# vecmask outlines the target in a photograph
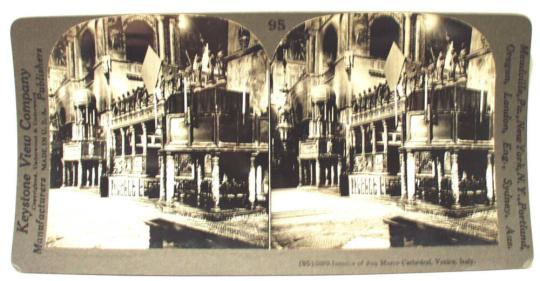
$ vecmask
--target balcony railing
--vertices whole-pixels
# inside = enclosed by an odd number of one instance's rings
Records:
[[[96,141],[70,141],[63,144],[63,156],[64,160],[77,160],[87,158],[103,158],[103,147],[104,145],[102,141]]]
[[[397,101],[397,108],[393,97],[387,101],[383,102],[378,105],[368,109],[360,111],[358,110],[353,111],[352,118],[352,122],[353,126],[363,124],[367,124],[376,121],[384,119],[389,118],[397,114],[398,116],[405,111],[405,100],[406,99],[402,98]]]
[[[147,157],[144,155],[126,155],[122,156],[115,156],[113,162],[114,160],[113,167],[113,174],[119,174],[132,175],[130,174],[142,175],[146,174],[147,170]]]
[[[210,180],[203,180],[198,187],[197,182],[192,179],[186,179],[176,178],[175,180],[174,199],[178,202],[199,208],[208,209],[215,207],[215,203]],[[238,181],[234,179],[230,179],[220,184],[219,193],[219,207],[223,209],[242,208],[247,206],[249,202],[248,197],[249,193],[248,189],[248,185],[246,181]]]
[[[388,158],[386,153],[378,153],[374,154],[370,153],[366,153],[364,154],[356,154],[354,157],[353,169],[353,173],[382,173],[387,172],[387,164]]]
[[[299,152],[301,158],[316,158],[322,156],[327,156],[341,154],[342,144],[342,140],[335,138],[326,138],[322,139],[309,139],[299,142]]]
[[[452,181],[450,177],[443,177],[439,188],[436,177],[423,177],[417,177],[416,182],[415,197],[422,200],[446,206],[452,206],[456,201],[452,189]],[[485,179],[479,178],[472,179],[466,178],[468,179],[462,179],[459,184],[459,203],[463,206],[468,206],[478,204],[487,204],[488,201],[487,196],[487,192]]]

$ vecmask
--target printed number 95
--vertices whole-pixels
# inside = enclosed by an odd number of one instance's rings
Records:
[[[268,22],[268,27],[270,31],[281,31],[285,29],[285,20],[283,19],[270,19]]]

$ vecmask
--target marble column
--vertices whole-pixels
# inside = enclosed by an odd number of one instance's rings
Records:
[[[332,168],[331,164],[327,162],[328,163],[325,163],[326,176],[325,177],[326,184],[327,186],[331,186],[332,182]]]
[[[387,124],[386,120],[382,120],[383,128],[383,133],[382,137],[383,143],[383,152],[386,153],[387,153],[388,149],[388,135]]]
[[[98,180],[99,176],[98,171],[98,165],[99,165],[98,163],[94,163],[93,169],[94,168],[93,172],[94,186],[98,186]]]
[[[315,185],[316,183],[316,177],[315,166],[315,162],[312,160],[308,160],[308,166],[309,164],[308,171],[309,177],[308,175],[309,181],[309,185]]]
[[[166,170],[165,175],[166,181],[165,179],[166,188],[165,192],[166,196],[166,201],[169,205],[170,204],[172,203],[174,198],[175,180],[175,167],[174,158],[172,154],[167,152],[166,157]]]
[[[437,174],[437,186],[438,198],[437,196],[438,203],[441,203],[441,192],[443,176],[442,162],[440,158],[437,158],[436,170]]]
[[[248,198],[251,205],[253,207],[255,206],[256,194],[256,170],[255,165],[256,157],[255,155],[251,155],[250,160],[250,168],[248,178],[248,182],[249,196]]]
[[[130,126],[129,131],[130,129],[131,135],[130,143],[131,149],[131,155],[134,156],[136,155],[136,132],[133,126]]]
[[[378,177],[374,178],[375,187],[375,191],[374,191],[376,195],[380,195],[383,194],[381,181],[381,177],[380,176],[376,176]]]
[[[486,190],[488,202],[488,204],[494,204],[495,202],[495,194],[493,174],[493,152],[488,152],[487,155],[486,177]]]
[[[342,167],[341,159],[338,159],[337,168],[337,185],[340,186],[341,184]]]
[[[124,156],[125,156],[126,152],[125,145],[125,137],[126,137],[125,135],[126,133],[124,128],[120,128],[121,138],[121,155]]]
[[[317,159],[315,163],[315,184],[316,186],[320,186],[321,182],[321,168],[320,161]]]
[[[93,186],[97,186],[97,163],[92,163],[90,167],[89,167],[91,175],[91,185]]]
[[[101,186],[101,177],[103,173],[103,169],[102,165],[103,167],[101,160],[98,165],[98,173],[97,171],[98,177],[98,186]]]
[[[411,45],[410,47],[411,41],[411,15],[409,14],[405,14],[404,34],[404,53],[405,57],[408,57],[410,55],[411,51]]]
[[[458,155],[458,152],[454,152],[451,156],[451,168],[452,188],[452,193],[455,200],[455,205],[458,206],[460,205],[459,190],[459,185],[460,181],[459,176]]]
[[[63,182],[63,186],[69,186],[69,163],[67,162],[66,161],[63,167],[64,176],[65,180]]]
[[[175,55],[175,41],[173,40],[175,37],[176,22],[174,19],[170,19],[169,24],[169,29],[168,27],[169,33],[168,35],[170,39],[171,38],[169,41],[170,58],[170,62],[173,64],[177,63],[176,62]]]
[[[200,198],[202,182],[203,178],[203,174],[202,161],[199,159],[197,159],[196,162],[196,174],[197,192],[197,202],[199,202]],[[203,159],[204,159],[204,157],[200,158]]]
[[[415,52],[414,57],[415,61],[421,61],[421,38],[420,40],[421,34],[421,25],[422,17],[421,15],[417,15],[416,17],[415,24]]]
[[[375,154],[377,152],[376,145],[376,127],[374,123],[371,123],[370,126],[372,133],[371,137],[372,149],[372,154]]]
[[[73,186],[75,185],[74,166],[72,162],[69,162],[68,171],[68,178],[69,186]]]
[[[79,165],[78,167],[78,162],[73,162],[71,166],[72,180],[72,186],[78,186],[79,182],[78,181],[78,171]]]
[[[77,185],[79,188],[82,187],[83,182],[83,171],[82,160],[80,160],[79,159],[76,173],[77,175]]]
[[[158,156],[158,160],[160,164],[160,180],[159,189],[160,187],[159,195],[160,201],[166,201],[166,177],[167,179],[166,172],[166,166],[167,158],[165,152],[160,152],[160,155]]]
[[[66,186],[66,177],[67,179],[66,174],[67,176],[66,164],[63,160],[62,162],[62,185],[65,186]]]
[[[331,180],[330,178],[331,185],[336,186],[337,186],[337,164],[332,163],[330,167],[331,171]]]
[[[304,172],[303,169],[304,167],[302,165],[302,161],[300,160],[298,160],[298,168],[299,176],[298,174],[299,180],[299,186],[303,185]]]
[[[407,199],[411,201],[415,199],[416,179],[416,160],[415,155],[414,153],[409,151],[407,154],[406,167],[407,165]]]
[[[76,169],[75,162],[70,162],[69,169],[70,176],[69,174],[70,179],[69,182],[70,182],[70,186],[76,186],[76,178],[77,180]]]
[[[142,123],[142,141],[143,151],[143,155],[147,155],[147,143],[148,139],[147,134],[147,129],[145,123]]]
[[[212,196],[214,200],[214,209],[219,209],[220,194],[219,190],[220,186],[220,173],[219,160],[219,156],[215,154],[212,158]]]
[[[85,182],[86,180],[86,186],[90,187],[93,184],[92,179],[93,174],[92,173],[92,167],[91,162],[90,164],[86,169],[86,177]]]
[[[360,126],[361,132],[361,152],[363,156],[365,153],[365,130],[363,125]]]
[[[89,186],[94,186],[94,179],[95,175],[94,171],[94,167],[92,163],[89,163],[89,166],[87,168],[87,175],[88,173],[87,184]]]
[[[258,165],[256,171],[256,200],[259,201],[263,201],[265,200],[264,196],[263,187],[263,173],[262,166],[260,165]]]
[[[408,198],[407,193],[407,184],[406,179],[407,181],[406,172],[406,163],[405,159],[406,157],[404,152],[400,152],[399,154],[400,168],[400,175],[401,195],[401,200],[405,200]]]
[[[159,55],[162,60],[163,60],[166,58],[165,49],[165,40],[164,29],[163,18],[161,17],[159,18],[158,19],[158,33],[159,51]]]

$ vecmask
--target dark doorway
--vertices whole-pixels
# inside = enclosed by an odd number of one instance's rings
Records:
[[[128,61],[142,63],[144,59],[148,46],[153,46],[154,38],[154,31],[146,22],[142,21],[134,21],[129,23],[126,29],[125,35],[126,37],[126,58]]]
[[[335,61],[337,57],[338,42],[338,38],[336,30],[334,26],[330,25],[326,30],[324,34],[323,41],[323,46],[324,61],[329,67],[332,66]]]
[[[370,37],[371,41],[370,48],[370,53],[372,57],[380,59],[385,59],[387,57],[393,42],[399,43],[400,28],[398,24],[394,19],[390,17],[385,16],[375,19],[371,25],[370,32]]]

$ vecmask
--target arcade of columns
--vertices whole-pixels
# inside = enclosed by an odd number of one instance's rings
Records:
[[[74,105],[75,114],[74,124],[72,130],[72,141],[68,142],[64,146],[79,152],[77,156],[71,155],[66,155],[63,160],[63,172],[62,174],[64,186],[90,187],[99,186],[101,182],[101,177],[103,169],[101,156],[98,155],[102,147],[95,147],[101,145],[101,141],[96,141],[96,133],[97,119],[96,110],[85,104]]]
[[[340,156],[334,153],[334,141],[335,128],[337,121],[335,109],[335,105],[327,98],[322,101],[317,101],[313,103],[308,128],[308,140],[300,142],[300,156],[298,161],[299,167],[299,186],[319,186],[334,187],[339,186],[340,181],[341,167]]]
[[[368,124],[361,124],[352,127],[352,140],[353,146],[356,142],[357,134],[359,130],[360,138],[360,151],[359,153],[362,159],[366,159],[366,154],[376,155],[377,153],[388,154],[389,139],[388,136],[389,134],[387,121],[384,119],[379,121],[375,121]],[[386,195],[386,184],[382,176],[388,174],[387,170],[382,166],[380,171],[375,171],[372,167],[370,172],[368,167],[353,167],[353,172],[366,172],[363,174],[353,174],[353,176],[349,177],[350,182],[349,184],[350,194]],[[382,151],[377,151],[377,134],[381,132],[382,140]],[[382,128],[382,132],[377,131],[378,126],[375,123],[380,122]],[[366,142],[368,140],[372,151],[367,151],[366,146]],[[368,171],[355,171],[355,169],[368,169]],[[371,166],[375,166],[374,159]],[[357,163],[353,163],[352,165],[357,165]],[[361,164],[365,165],[366,163]]]
[[[211,184],[211,195],[214,202],[214,208],[219,210],[220,196],[220,189],[223,179],[220,175],[220,152],[204,154],[191,161],[190,166],[192,172],[191,176],[197,185],[197,194],[201,196],[201,185],[204,179],[209,179]],[[257,159],[258,153],[251,153],[250,158],[250,166],[248,178],[248,188],[249,194],[248,199],[252,207],[258,201],[266,201],[265,195],[263,178],[264,178],[262,165],[257,163]],[[161,175],[164,180],[161,186],[160,197],[167,202],[170,203],[174,201],[174,193],[176,185],[175,172],[175,160],[174,155],[178,152],[168,151],[165,154],[165,165],[162,165]],[[210,164],[209,168],[205,167],[202,163]]]

